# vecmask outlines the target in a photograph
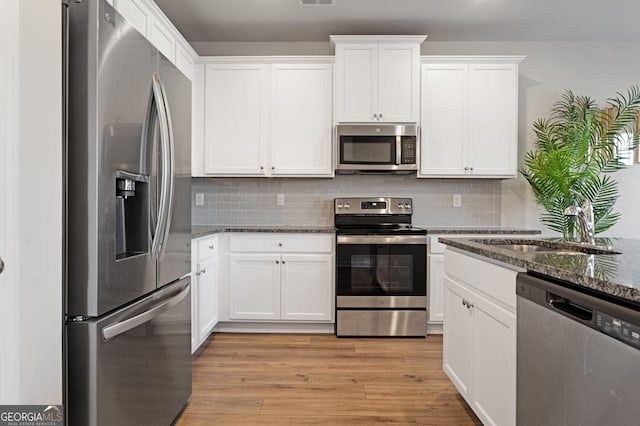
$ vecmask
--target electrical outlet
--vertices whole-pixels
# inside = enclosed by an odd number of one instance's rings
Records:
[[[279,207],[281,207],[285,205],[284,193],[278,193],[276,197],[276,205]]]
[[[195,198],[195,202],[196,206],[203,206],[204,204],[204,193],[196,193]]]
[[[461,207],[462,203],[461,194],[453,194],[453,207],[457,208]]]

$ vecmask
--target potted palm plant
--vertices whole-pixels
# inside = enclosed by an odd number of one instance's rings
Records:
[[[625,94],[617,93],[616,97],[607,100],[608,108],[600,109],[590,97],[578,96],[567,90],[561,100],[554,104],[550,117],[537,120],[532,126],[536,136],[535,149],[525,154],[524,165],[519,171],[530,184],[537,203],[543,208],[544,212],[541,216],[541,222],[550,229],[561,233],[567,237],[575,234],[575,223],[564,216],[564,209],[571,205],[580,205],[582,196],[592,202],[595,234],[613,227],[621,215],[612,209],[618,196],[618,183],[610,174],[627,166],[629,158],[640,141],[638,113],[640,109],[640,89],[634,85]]]

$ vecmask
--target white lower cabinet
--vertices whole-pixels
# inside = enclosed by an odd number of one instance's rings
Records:
[[[228,320],[283,321],[333,321],[333,239],[331,235],[315,235],[275,234],[271,235],[231,235],[229,244],[228,283],[229,307]]]
[[[288,254],[282,256],[281,267],[281,319],[286,320],[324,321],[331,320],[332,312],[333,288],[332,284],[333,258],[331,254]]]
[[[234,254],[229,254],[230,302],[230,320],[265,320],[280,319],[280,255],[274,254]]]
[[[516,333],[515,280],[518,269],[511,269],[453,251],[447,250],[445,254],[444,300],[445,314],[443,347],[443,369],[484,425],[515,425],[516,416]]]
[[[429,321],[429,334],[438,334],[442,329],[442,324],[444,323],[445,285],[444,281],[445,271],[445,264],[444,251],[446,246],[438,242],[438,238],[442,237],[459,238],[518,238],[527,237],[533,234],[486,234],[476,233],[474,234],[445,234],[429,235],[428,242],[428,253],[427,257],[428,273]]]
[[[218,245],[218,235],[214,235],[192,240],[192,280],[191,287],[192,309],[192,336],[191,340],[193,353],[205,341],[217,323],[219,318],[218,276],[219,272],[218,257],[219,250]]]
[[[444,319],[444,254],[429,254],[427,257],[429,300],[429,323],[442,323]]]

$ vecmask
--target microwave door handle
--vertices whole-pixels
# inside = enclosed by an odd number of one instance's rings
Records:
[[[395,160],[396,165],[401,165],[401,155],[402,151],[401,136],[397,135],[396,138],[396,156]]]

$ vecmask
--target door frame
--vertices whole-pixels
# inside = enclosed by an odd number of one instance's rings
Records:
[[[19,267],[18,232],[20,221],[18,192],[17,188],[19,172],[19,86],[20,82],[19,71],[19,30],[20,0],[1,0],[0,5],[0,55],[3,59],[3,65],[0,69],[0,81],[4,82],[5,91],[0,100],[0,115],[3,119],[0,128],[0,199],[3,205],[0,209],[0,253],[5,263],[5,270],[0,276],[0,344],[5,350],[0,350],[0,404],[17,404],[21,393],[19,375],[20,367],[19,344]]]

